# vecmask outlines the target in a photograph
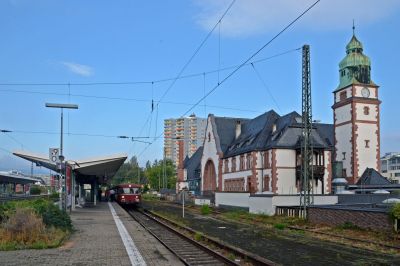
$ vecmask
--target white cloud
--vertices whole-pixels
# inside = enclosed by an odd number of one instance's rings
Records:
[[[90,76],[91,76],[95,73],[94,72],[93,68],[89,66],[71,62],[59,62],[63,65],[70,71],[76,74],[87,77]]]
[[[268,32],[275,32],[285,26],[302,12],[316,0],[237,0],[222,22],[221,28],[221,32],[224,36],[233,37],[246,36],[260,34]],[[366,25],[380,20],[392,14],[400,9],[400,0],[321,0],[313,9],[302,18],[296,26],[303,29],[324,30],[336,30],[347,29],[351,30],[352,19],[355,19],[357,25]],[[198,24],[206,30],[208,30],[212,28],[229,5],[232,0],[194,0],[201,10],[195,19]]]

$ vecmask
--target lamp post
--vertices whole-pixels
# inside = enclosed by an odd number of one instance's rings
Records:
[[[65,158],[63,154],[63,109],[78,109],[78,105],[74,104],[67,104],[51,103],[47,103],[46,102],[45,107],[52,108],[57,108],[61,109],[61,128],[60,147],[60,152],[59,159],[62,165]],[[64,165],[64,190],[63,188],[64,196],[64,203],[63,207],[64,211],[66,211],[67,201],[66,180],[65,173],[66,169]],[[61,175],[63,171],[62,167],[61,166]]]

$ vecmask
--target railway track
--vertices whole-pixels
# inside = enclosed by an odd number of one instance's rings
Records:
[[[258,256],[220,242],[214,239],[203,236],[201,237],[214,247],[212,249],[180,232],[184,231],[190,235],[195,235],[195,232],[189,228],[181,226],[171,221],[165,219],[154,214],[142,212],[138,210],[128,210],[128,213],[138,222],[172,252],[177,256],[187,265],[278,265],[275,263]],[[222,253],[231,256],[240,260],[234,261],[221,254]],[[175,229],[179,227],[179,231]],[[214,251],[219,249],[219,252]]]
[[[127,210],[130,215],[140,224],[163,244],[167,248],[172,252],[186,265],[239,265],[239,264],[226,258],[220,254],[199,243],[184,235],[165,223],[150,215],[136,210]]]

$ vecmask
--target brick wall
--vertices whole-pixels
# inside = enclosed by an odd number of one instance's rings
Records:
[[[393,227],[392,222],[390,221],[388,213],[384,212],[360,210],[354,210],[348,209],[346,210],[340,209],[322,208],[316,207],[310,207],[308,210],[308,221],[315,224],[322,224],[331,225],[335,226],[342,225],[346,222],[349,222],[362,228],[368,228],[376,230],[380,230],[391,231]]]

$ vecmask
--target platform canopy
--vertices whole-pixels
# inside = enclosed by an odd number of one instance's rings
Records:
[[[66,161],[78,175],[86,176],[99,177],[97,178],[105,177],[112,178],[127,158],[127,154],[118,154],[120,155],[115,155],[95,158],[79,160],[66,160]],[[12,153],[21,158],[25,159],[34,163],[38,166],[42,166],[48,169],[52,170],[56,172],[61,172],[57,169],[57,165],[49,160],[48,156],[35,154],[30,152],[24,151],[17,151]]]
[[[0,171],[0,184],[15,183],[20,184],[24,184],[40,182],[38,179],[27,176],[15,171],[7,171],[9,172],[4,171]]]

